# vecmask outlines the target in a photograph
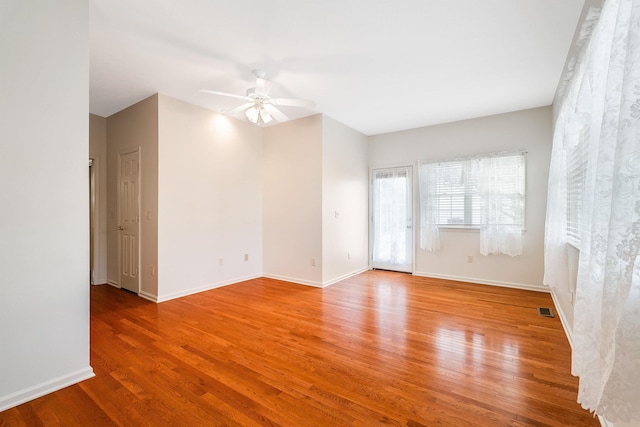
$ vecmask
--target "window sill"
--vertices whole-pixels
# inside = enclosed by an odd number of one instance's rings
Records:
[[[445,225],[439,225],[437,226],[439,230],[447,232],[451,231],[460,232],[479,232],[480,230],[480,226],[465,226]],[[526,228],[524,228],[520,230],[524,233],[528,230]]]
[[[474,232],[479,232],[481,227],[477,226],[465,226],[445,225],[437,225],[438,229],[442,231],[453,231]]]
[[[567,241],[567,244],[571,247],[575,249],[576,251],[580,252],[580,248],[579,243]]]

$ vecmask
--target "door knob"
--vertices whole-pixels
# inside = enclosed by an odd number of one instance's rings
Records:
[[[122,226],[118,226],[118,230],[122,231],[123,229],[124,231],[124,227]]]

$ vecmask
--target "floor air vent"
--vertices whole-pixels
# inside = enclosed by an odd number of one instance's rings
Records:
[[[538,314],[541,316],[553,318],[554,316],[552,311],[551,308],[543,307],[539,307],[538,310]]]

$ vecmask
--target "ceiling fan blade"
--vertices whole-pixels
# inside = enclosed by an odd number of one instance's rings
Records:
[[[297,99],[283,98],[276,98],[271,100],[274,105],[299,107],[303,108],[312,109],[315,107],[315,103],[313,101]]]
[[[245,100],[250,99],[246,96],[233,94],[222,92],[211,90],[205,89],[201,89],[200,92],[216,95],[224,96]]]
[[[256,83],[255,92],[257,95],[264,96],[268,96],[268,94],[272,86],[271,82],[260,77],[256,77]]]
[[[277,121],[280,122],[284,122],[288,120],[288,117],[274,106],[270,104],[264,104],[263,108]]]
[[[246,103],[239,106],[229,110],[222,111],[223,114],[228,115],[233,115],[246,109],[254,105],[253,103]]]

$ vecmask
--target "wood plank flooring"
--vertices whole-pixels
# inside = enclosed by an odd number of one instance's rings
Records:
[[[322,289],[266,279],[253,280],[159,304],[152,303],[127,292],[105,285],[91,288],[91,362],[97,377],[0,413],[0,426],[234,426],[376,426],[598,426],[598,421],[576,403],[577,380],[570,375],[570,349],[558,318],[539,317],[536,308],[553,306],[548,294],[416,277],[401,273],[370,271]]]

